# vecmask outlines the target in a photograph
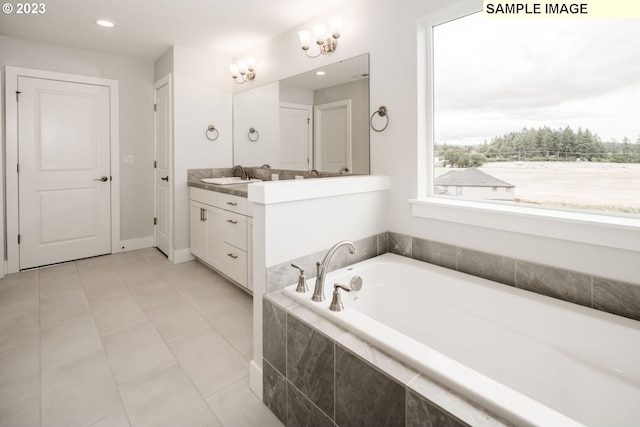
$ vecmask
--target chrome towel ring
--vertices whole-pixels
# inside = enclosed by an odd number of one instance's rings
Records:
[[[218,139],[219,135],[219,131],[216,129],[214,125],[209,125],[205,133],[205,135],[210,141],[214,141]]]
[[[254,142],[258,141],[259,137],[260,137],[259,132],[254,128],[252,127],[249,129],[248,138],[251,142]],[[251,136],[255,134],[255,136]]]
[[[377,132],[381,132],[383,131],[388,127],[389,123],[389,117],[388,113],[387,108],[386,106],[380,106],[379,109],[374,112],[371,116],[370,121],[370,125],[373,130]],[[376,128],[373,123],[373,120],[376,114],[381,117],[386,119],[386,121],[383,127],[381,128]]]

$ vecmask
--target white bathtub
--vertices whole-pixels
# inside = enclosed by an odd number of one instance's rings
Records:
[[[309,280],[310,291],[305,294],[295,293],[295,285],[285,289],[285,293],[397,358],[517,425],[546,426],[640,426],[640,322],[612,315],[392,254],[386,254],[328,274],[325,283],[326,302],[311,302],[314,280]],[[342,292],[345,310],[337,313],[328,310],[334,283],[348,284],[354,274],[362,277],[364,284],[355,301],[352,294]]]

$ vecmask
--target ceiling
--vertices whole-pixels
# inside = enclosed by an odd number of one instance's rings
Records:
[[[11,37],[93,51],[151,60],[157,59],[173,45],[188,47],[233,57],[331,9],[346,0],[244,0],[240,1],[222,0],[52,0],[44,2],[45,10],[43,14],[17,14],[15,8],[12,13],[0,13],[0,36]],[[112,30],[95,25],[97,19],[109,19],[117,25]]]

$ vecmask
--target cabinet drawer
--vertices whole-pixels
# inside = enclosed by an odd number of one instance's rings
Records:
[[[225,243],[224,246],[224,255],[221,263],[220,270],[226,275],[243,286],[247,287],[247,253],[229,244]]]
[[[223,209],[241,214],[246,215],[247,211],[247,199],[239,196],[202,189],[195,187],[190,187],[190,198],[193,200]]]
[[[223,211],[222,216],[222,225],[221,236],[223,241],[240,249],[246,252],[247,246],[247,218],[246,216],[231,212]]]

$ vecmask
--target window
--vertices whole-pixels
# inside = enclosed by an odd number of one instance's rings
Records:
[[[640,115],[640,27],[635,20],[501,19],[483,22],[479,0],[461,0],[421,21],[418,56],[419,74],[425,79],[418,86],[419,129],[421,157],[418,178],[418,198],[410,200],[413,216],[634,251],[638,251],[640,231],[640,130],[637,119]],[[486,182],[487,190],[447,191],[448,186],[462,186],[456,178],[445,174],[468,170],[472,178]],[[553,138],[559,138],[563,144],[553,149]],[[493,186],[504,189],[495,194],[490,190]],[[497,173],[510,167],[510,174]],[[576,144],[569,145],[570,135]]]
[[[440,183],[457,179],[465,187],[474,186],[473,200],[481,199],[478,187],[486,187],[486,201],[493,198],[491,188],[506,187],[515,203],[524,206],[547,206],[613,214],[640,215],[640,36],[640,25],[633,19],[489,19],[478,12],[433,26],[433,143],[430,155],[433,160],[433,189],[437,190]],[[460,191],[452,193],[431,190],[431,194],[443,197],[471,197]],[[478,173],[469,173],[468,169],[476,169]]]

